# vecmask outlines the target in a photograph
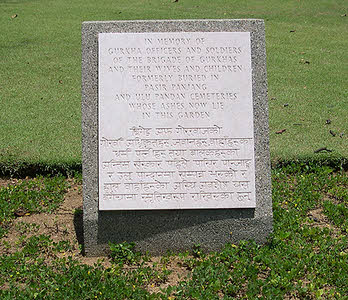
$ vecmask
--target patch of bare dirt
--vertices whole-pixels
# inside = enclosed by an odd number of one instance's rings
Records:
[[[321,208],[316,208],[318,209],[310,210],[308,213],[308,217],[312,220],[314,221],[315,226],[322,227],[329,227],[328,219],[323,212],[323,209]]]
[[[25,244],[25,240],[32,236],[47,235],[56,243],[63,241],[69,241],[73,248],[67,251],[53,254],[48,252],[44,255],[48,264],[49,262],[57,257],[64,257],[71,256],[81,263],[93,266],[96,262],[101,262],[104,267],[111,267],[111,260],[107,257],[86,257],[82,255],[81,251],[83,243],[83,222],[82,209],[83,205],[82,192],[82,185],[72,179],[68,179],[68,188],[64,197],[64,201],[57,210],[52,213],[44,213],[18,216],[13,222],[6,236],[1,239],[0,244],[0,254],[9,254],[20,250]],[[151,285],[148,288],[150,292],[159,292],[161,288],[165,288],[169,286],[175,286],[192,272],[182,265],[182,260],[177,257],[169,257],[165,262],[161,261],[162,257],[152,257],[149,263],[150,268],[155,265],[159,272],[164,270],[161,268],[171,271],[166,281],[159,284]],[[10,185],[18,184],[19,179],[11,178],[0,178],[0,187],[4,187]]]
[[[58,209],[52,213],[44,213],[20,216],[14,220],[6,237],[3,238],[0,247],[0,253],[9,253],[17,251],[22,246],[20,240],[28,238],[34,235],[40,235],[42,234],[50,236],[53,242],[65,241],[69,241],[72,246],[72,250],[67,252],[57,253],[58,257],[72,256],[83,264],[93,265],[99,260],[104,258],[103,264],[107,267],[111,265],[108,259],[104,257],[86,257],[81,254],[83,239],[82,204],[83,204],[82,195],[82,185],[68,179],[69,187],[64,197],[64,201]],[[2,179],[0,181],[0,186],[5,186],[18,183],[18,179]]]
[[[308,218],[312,221],[310,222],[306,222],[307,225],[322,228],[329,228],[331,231],[333,236],[338,236],[340,231],[337,227],[330,223],[330,221],[327,216],[323,213],[323,208],[315,208],[317,209],[310,210],[307,214]]]
[[[152,257],[151,261],[152,265],[154,263],[158,263],[158,267],[159,269],[165,266],[166,270],[172,271],[171,272],[168,276],[167,280],[159,285],[150,285],[147,290],[151,293],[156,293],[160,292],[161,289],[165,289],[170,286],[176,286],[180,281],[184,281],[187,276],[192,272],[188,270],[188,269],[182,266],[182,260],[177,257],[170,257],[168,262],[161,264],[161,257]]]
[[[18,183],[19,179],[11,178],[0,178],[0,187],[7,187],[9,185],[14,185]]]

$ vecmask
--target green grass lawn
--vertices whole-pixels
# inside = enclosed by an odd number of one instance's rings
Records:
[[[2,32],[0,39],[0,167],[2,173],[14,172],[17,168],[37,166],[48,169],[53,166],[67,169],[81,166],[81,92],[81,22],[89,20],[170,19],[227,18],[261,18],[265,20],[266,32],[269,95],[271,155],[273,160],[315,159],[324,154],[314,154],[314,150],[324,147],[334,151],[324,155],[324,158],[348,158],[347,94],[348,78],[347,74],[348,42],[346,35],[348,31],[347,1],[305,1],[294,0],[282,1],[273,0],[231,1],[224,0],[208,1],[180,0],[176,2],[165,0],[74,1],[54,0],[38,0],[30,1],[2,0],[0,4],[0,25]],[[285,128],[283,135],[274,133]],[[331,119],[331,124],[326,124],[327,119]],[[332,136],[330,130],[337,135]]]
[[[265,245],[257,245],[251,241],[243,241],[236,245],[228,243],[221,252],[203,253],[198,245],[193,245],[192,251],[178,254],[171,253],[157,258],[139,254],[131,243],[110,244],[110,256],[92,266],[85,264],[79,254],[82,245],[64,239],[75,234],[61,227],[60,218],[64,218],[64,214],[55,211],[68,187],[63,177],[42,177],[21,181],[0,189],[1,214],[0,219],[0,299],[7,299],[237,299],[343,299],[347,299],[348,287],[347,231],[348,227],[348,173],[342,170],[335,172],[330,167],[304,166],[294,164],[283,168],[275,168],[272,173],[273,195],[274,231]],[[50,227],[43,222],[43,212],[48,212],[56,225]],[[36,213],[41,213],[36,219],[37,223],[29,222]]]

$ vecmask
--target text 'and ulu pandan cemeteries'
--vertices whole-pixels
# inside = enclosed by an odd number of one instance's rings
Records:
[[[219,249],[227,242],[234,242],[244,239],[253,239],[263,243],[272,229],[272,221],[268,135],[267,84],[266,76],[264,28],[263,20],[179,20],[175,21],[147,21],[85,22],[82,29],[83,59],[82,65],[83,71],[82,105],[83,117],[84,235],[87,255],[97,255],[104,250],[108,242],[135,242],[140,249],[156,253],[172,250],[186,249],[197,243],[209,250]]]

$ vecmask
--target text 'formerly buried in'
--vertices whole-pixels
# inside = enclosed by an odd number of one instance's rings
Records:
[[[255,196],[255,177],[254,154],[251,53],[249,32],[203,32],[177,33],[99,33],[99,209],[104,210],[194,209],[217,208],[252,208],[256,207]]]

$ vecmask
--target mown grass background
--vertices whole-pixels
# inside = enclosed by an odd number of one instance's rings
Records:
[[[346,35],[348,31],[347,2],[343,0],[302,1],[298,0],[236,1],[221,0],[209,1],[180,0],[176,2],[165,0],[129,0],[107,1],[77,0],[73,1],[59,0],[1,0],[0,8],[0,173],[14,173],[24,168],[48,170],[61,169],[79,169],[81,165],[81,95],[80,91],[81,77],[81,25],[82,21],[103,20],[229,18],[261,18],[265,20],[266,28],[267,58],[269,93],[271,154],[273,161],[332,159],[348,158],[347,92],[348,80],[347,56],[348,42]],[[334,151],[326,154],[315,154],[314,150],[324,147]],[[274,133],[285,128],[283,135]],[[331,119],[331,124],[326,124],[327,119]],[[332,136],[330,130],[337,135]]]

